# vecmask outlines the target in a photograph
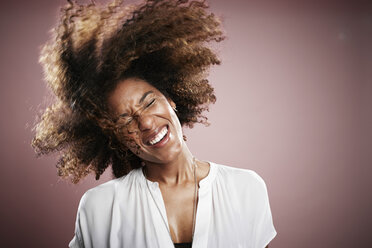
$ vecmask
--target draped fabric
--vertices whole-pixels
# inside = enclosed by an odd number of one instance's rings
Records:
[[[75,229],[75,234],[69,245],[70,248],[133,248],[137,247],[144,248],[175,248],[168,232],[167,225],[166,211],[159,184],[148,180],[144,176],[141,168],[132,170],[128,175],[107,182],[87,191],[82,197],[78,208]],[[197,208],[194,238],[192,248],[263,248],[275,237],[276,233],[273,223],[267,190],[265,183],[259,175],[251,170],[236,168],[210,162],[210,169],[208,175],[199,182],[199,198]],[[151,198],[150,189],[154,198]],[[160,212],[156,205],[160,206]],[[147,180],[149,186],[145,185]]]

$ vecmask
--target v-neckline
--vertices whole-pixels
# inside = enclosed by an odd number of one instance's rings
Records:
[[[200,248],[207,246],[209,225],[210,221],[210,217],[212,201],[210,190],[210,185],[214,178],[216,173],[216,164],[209,161],[205,161],[209,163],[209,171],[206,177],[205,177],[199,181],[198,195],[197,202],[196,212],[195,227],[194,236],[192,242],[192,247],[195,248],[201,247]],[[160,214],[159,217],[163,219],[161,222],[165,222],[166,227],[163,225],[167,232],[169,233],[168,238],[170,243],[170,247],[174,247],[173,241],[169,232],[170,229],[164,200],[158,182],[154,182],[147,179],[144,174],[142,168],[140,168],[140,173],[144,183],[149,185],[149,190],[153,191],[148,193],[154,193],[154,204],[158,206]]]

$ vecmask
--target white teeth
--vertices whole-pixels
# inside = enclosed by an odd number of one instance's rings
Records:
[[[153,139],[148,142],[152,145],[153,145],[160,141],[167,133],[168,130],[167,127],[164,127]]]

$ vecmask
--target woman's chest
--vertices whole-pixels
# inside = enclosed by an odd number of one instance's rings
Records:
[[[145,191],[139,194],[122,194],[117,198],[112,206],[110,214],[105,215],[102,210],[97,210],[92,219],[95,223],[89,226],[100,226],[100,230],[91,233],[93,239],[99,236],[101,240],[105,240],[103,247],[173,247],[173,242],[187,242],[191,241],[193,226],[193,222],[195,225],[195,230],[193,242],[193,248],[202,247],[222,247],[221,244],[228,245],[228,247],[236,241],[236,248],[244,241],[246,236],[251,232],[250,228],[252,221],[247,214],[250,208],[245,208],[237,207],[238,200],[233,193],[228,191],[218,192],[214,190],[199,190],[196,207],[194,208],[194,194],[192,188],[189,192],[173,191],[166,191],[169,192],[163,195],[159,187],[150,187],[150,191]],[[194,209],[195,209],[195,220],[193,221]],[[103,223],[106,223],[103,228]]]
[[[180,187],[164,188],[160,186],[161,191],[166,213],[169,231],[171,236],[174,243],[184,243],[192,241],[193,230],[195,223],[195,217],[198,197],[194,187]]]

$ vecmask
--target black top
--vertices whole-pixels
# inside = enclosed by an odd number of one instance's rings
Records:
[[[174,243],[175,248],[191,248],[192,247],[192,243],[190,242],[188,243]]]

